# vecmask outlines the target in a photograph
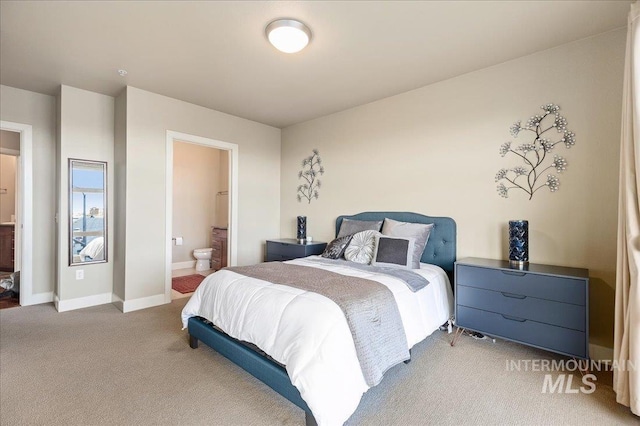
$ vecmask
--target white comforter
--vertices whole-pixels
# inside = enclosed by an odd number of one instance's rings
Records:
[[[182,320],[185,328],[189,318],[196,315],[206,318],[232,337],[255,344],[274,359],[285,366],[290,378],[311,410],[319,425],[342,425],[356,409],[363,394],[368,388],[360,368],[350,330],[343,313],[335,303],[321,295],[240,275],[223,269],[206,278],[183,309]],[[387,286],[393,293],[399,308],[410,348],[421,341],[452,316],[453,298],[448,278],[442,269],[433,265],[422,264],[418,272],[430,281],[430,285],[415,293],[411,292],[404,282],[392,277],[338,266],[321,264],[298,258],[288,263],[325,269],[338,273],[377,281]]]

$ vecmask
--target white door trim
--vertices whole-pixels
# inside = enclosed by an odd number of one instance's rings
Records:
[[[20,305],[25,306],[40,302],[33,297],[33,239],[33,146],[32,137],[33,133],[31,125],[6,121],[0,121],[0,129],[20,133],[20,157],[19,195],[20,199],[17,208],[16,216],[17,244],[21,247],[16,247],[19,254],[21,267],[20,274]]]
[[[237,260],[238,186],[238,164],[239,146],[236,144],[179,132],[167,130],[166,137],[166,180],[165,184],[166,190],[165,255],[165,303],[171,303],[172,241],[173,188],[173,145],[174,141],[186,142],[227,151],[229,155],[229,179],[230,185],[228,211],[229,218],[227,238],[229,243],[227,248],[228,252],[229,266],[236,266]]]
[[[12,149],[0,147],[0,154],[8,155],[19,156],[21,151]],[[3,128],[2,130],[8,130]]]

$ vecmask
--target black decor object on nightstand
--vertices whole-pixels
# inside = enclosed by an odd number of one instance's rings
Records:
[[[307,227],[306,216],[297,216],[297,239],[300,240],[306,240],[307,236],[306,233]]]
[[[589,274],[587,269],[534,264],[530,263],[521,268],[512,268],[509,261],[475,258],[466,258],[455,262],[455,318],[457,327],[470,330],[581,359],[589,359]]]
[[[322,253],[326,247],[327,243],[315,241],[307,243],[299,243],[297,239],[291,239],[281,239],[267,240],[266,245],[266,261],[283,261],[315,255],[318,255]]]

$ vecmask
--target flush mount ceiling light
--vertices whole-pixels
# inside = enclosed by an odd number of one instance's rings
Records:
[[[278,19],[268,24],[266,28],[266,35],[271,44],[279,50],[286,53],[295,53],[301,51],[309,42],[311,38],[311,31],[306,25],[299,21],[291,19]]]

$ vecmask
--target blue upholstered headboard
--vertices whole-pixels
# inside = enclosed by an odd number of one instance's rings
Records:
[[[353,215],[347,215],[339,216],[336,220],[336,237],[344,218],[345,219],[376,221],[388,218],[398,221],[416,223],[434,224],[421,260],[421,262],[438,265],[446,271],[450,278],[453,278],[454,263],[456,260],[456,223],[452,218],[446,217],[432,217],[410,212],[364,212]]]

